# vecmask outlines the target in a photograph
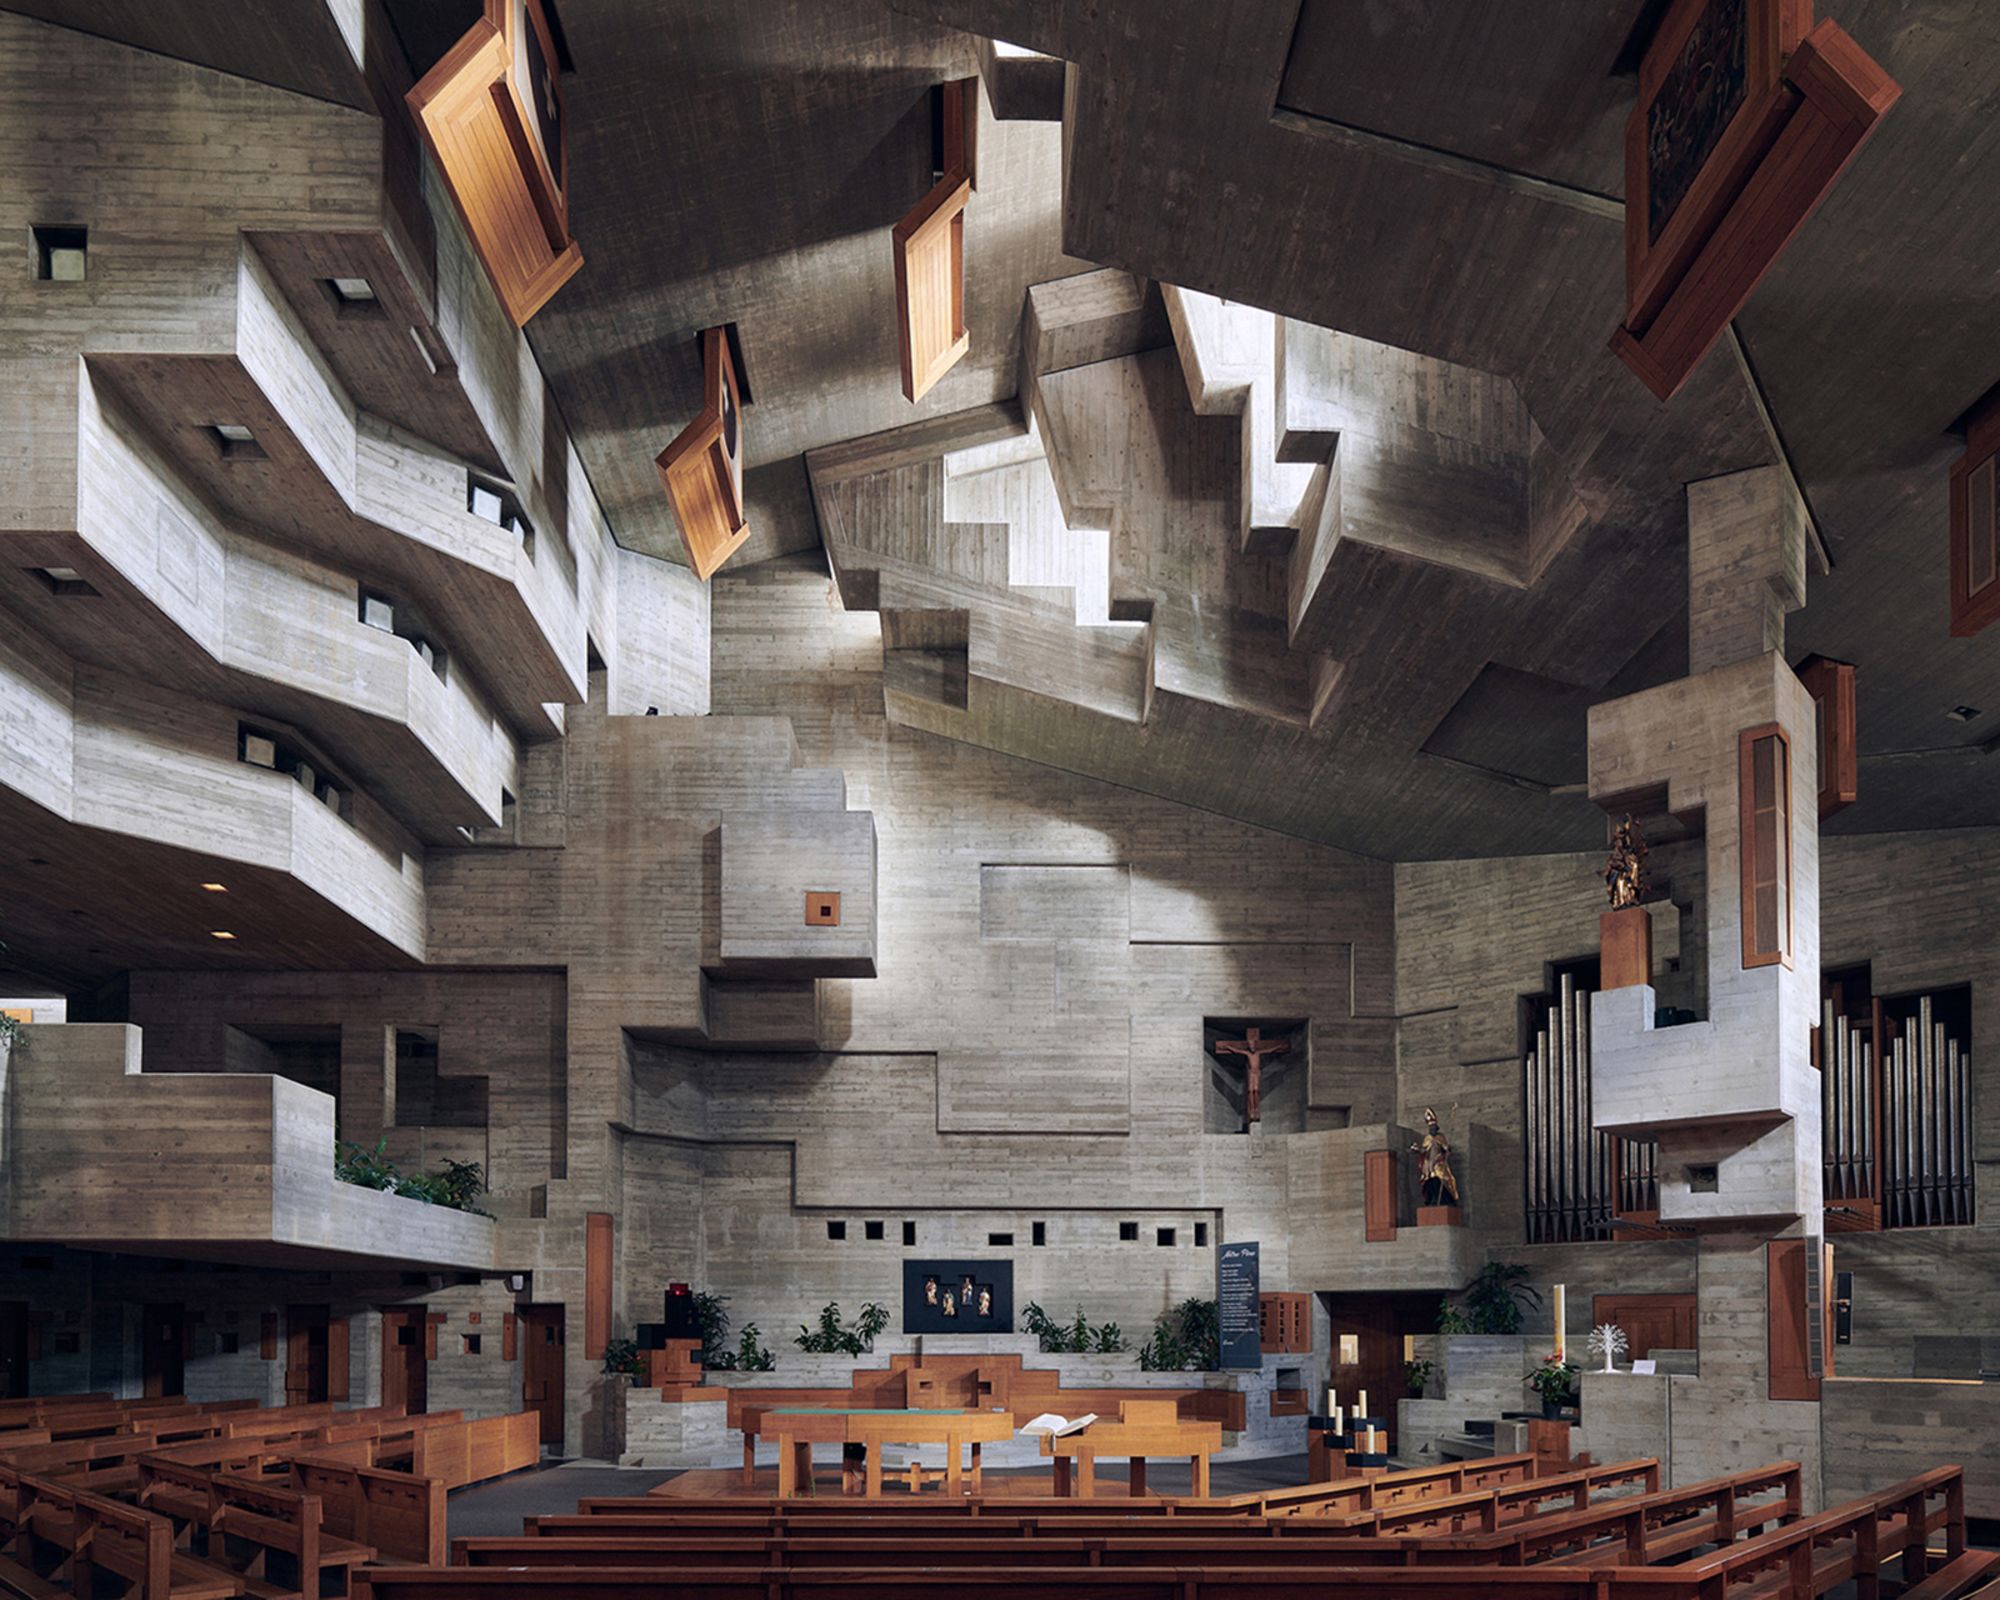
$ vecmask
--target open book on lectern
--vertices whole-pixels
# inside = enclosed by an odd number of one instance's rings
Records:
[[[1035,1416],[1018,1430],[1023,1436],[1038,1437],[1060,1437],[1078,1432],[1098,1420],[1096,1413],[1087,1413],[1071,1420],[1052,1413],[1045,1413]]]

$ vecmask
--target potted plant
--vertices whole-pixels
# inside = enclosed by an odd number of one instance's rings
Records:
[[[1553,1418],[1560,1416],[1563,1407],[1572,1401],[1576,1392],[1578,1377],[1577,1367],[1551,1352],[1525,1381],[1540,1395],[1544,1417]]]
[[[1435,1366],[1433,1361],[1426,1359],[1413,1359],[1406,1363],[1406,1385],[1415,1395],[1424,1395],[1434,1374]]]

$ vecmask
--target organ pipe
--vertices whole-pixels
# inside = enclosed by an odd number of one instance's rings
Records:
[[[1610,1138],[1593,1127],[1590,1092],[1590,991],[1577,988],[1573,974],[1564,975],[1523,1060],[1523,1108],[1528,1240],[1534,1243],[1609,1239],[1615,1211],[1657,1209],[1652,1145]]]
[[[1882,1153],[1879,1196],[1884,1227],[1964,1225],[1973,1221],[1974,1144],[1971,1111],[1972,1062],[1967,1048],[1937,1016],[1933,997],[1925,995],[1884,1041],[1879,1068],[1881,1107],[1878,1128],[1873,1103],[1878,1067],[1866,1033],[1825,1012],[1822,1041],[1841,1033],[1859,1065],[1848,1072],[1843,1090],[1823,1084],[1823,1106],[1833,1112],[1826,1149],[1826,1193],[1829,1200],[1876,1196],[1876,1150]],[[1823,1061],[1835,1061],[1838,1054],[1823,1045]],[[1844,1111],[1841,1095],[1851,1097]]]

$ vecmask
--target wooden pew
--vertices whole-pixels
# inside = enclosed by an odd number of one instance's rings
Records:
[[[324,1508],[325,1524],[331,1533],[374,1548],[382,1559],[436,1565],[446,1560],[446,1487],[438,1480],[344,1462],[316,1454],[292,1456],[289,1462],[291,1482],[295,1489],[318,1496]]]
[[[1239,1600],[1297,1600],[1302,1593],[1337,1592],[1343,1600],[1599,1600],[1596,1574],[1551,1569],[1535,1572],[1481,1570],[1475,1586],[1441,1585],[1435,1571],[1311,1568],[1249,1570],[1158,1568],[1014,1568],[969,1566],[953,1569],[948,1580],[954,1596],[977,1595],[982,1600]],[[377,1567],[356,1573],[356,1600],[535,1600],[553,1592],[577,1600],[736,1600],[934,1600],[940,1582],[934,1573],[812,1568],[796,1573],[755,1568],[407,1568]]]
[[[437,1479],[449,1489],[494,1478],[540,1463],[541,1449],[539,1412],[522,1412],[424,1428],[414,1433],[411,1469],[413,1476]]]
[[[210,1477],[206,1545],[209,1560],[241,1576],[243,1592],[262,1600],[318,1600],[326,1591],[323,1576],[331,1571],[338,1581],[334,1594],[347,1595],[352,1569],[375,1558],[374,1549],[324,1529],[320,1497],[223,1473]],[[286,1555],[296,1572],[294,1585],[275,1585],[270,1581],[269,1558],[274,1553]]]
[[[1635,1488],[1641,1493],[1659,1493],[1659,1467],[1656,1459],[1643,1459],[1575,1471],[1466,1494],[1397,1502],[1377,1509],[1317,1517],[1310,1520],[1333,1531],[1405,1536],[1464,1531],[1494,1531],[1503,1526],[1546,1514],[1549,1501],[1562,1500],[1566,1510],[1578,1511],[1603,1502],[1596,1497],[1608,1489]]]
[[[164,1518],[112,1500],[26,1476],[20,1482],[20,1506],[14,1541],[18,1551],[0,1575],[10,1586],[43,1600],[53,1586],[46,1582],[46,1551],[68,1561],[71,1591],[78,1596],[94,1596],[103,1578],[131,1600],[227,1600],[243,1591],[235,1575],[175,1548],[173,1526]]]

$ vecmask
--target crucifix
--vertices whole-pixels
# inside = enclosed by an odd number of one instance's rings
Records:
[[[1260,1114],[1260,1082],[1263,1057],[1286,1053],[1289,1049],[1289,1040],[1264,1040],[1260,1028],[1252,1026],[1246,1030],[1247,1036],[1242,1040],[1218,1040],[1212,1048],[1215,1056],[1240,1056],[1245,1058],[1247,1073],[1246,1123],[1252,1125],[1258,1122]]]

